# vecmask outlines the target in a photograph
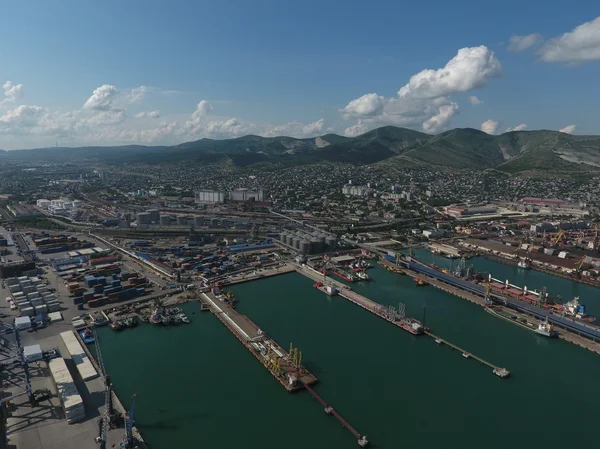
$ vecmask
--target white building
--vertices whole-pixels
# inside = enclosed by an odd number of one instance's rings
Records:
[[[212,204],[223,203],[225,200],[225,193],[217,191],[208,190],[195,191],[195,203],[200,204]]]
[[[367,187],[363,186],[359,186],[350,184],[347,184],[342,187],[342,194],[347,195],[353,196],[366,197],[372,190]]]

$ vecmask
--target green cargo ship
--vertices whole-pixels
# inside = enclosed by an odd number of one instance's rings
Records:
[[[521,318],[498,306],[489,305],[485,306],[486,313],[487,312],[499,318],[512,323],[518,326],[546,337],[555,337],[557,334],[552,325],[546,321],[541,322],[537,325],[528,321],[524,318]]]

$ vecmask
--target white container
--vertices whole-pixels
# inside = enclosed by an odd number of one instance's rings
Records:
[[[35,315],[35,312],[33,307],[27,307],[20,310],[21,315],[28,316],[30,317]]]
[[[20,330],[31,328],[31,320],[26,316],[22,316],[24,317],[19,317],[15,318],[15,326]]]
[[[36,315],[41,313],[45,313],[44,314],[48,312],[48,308],[47,305],[43,304],[43,305],[34,306],[34,308]]]

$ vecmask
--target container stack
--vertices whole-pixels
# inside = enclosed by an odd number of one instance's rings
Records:
[[[46,314],[50,312],[58,311],[61,307],[54,294],[50,293],[49,288],[37,277],[32,277],[22,276],[17,278],[9,278],[5,281],[11,295],[13,301],[22,316],[32,317],[39,314]]]
[[[55,358],[49,361],[49,368],[58,392],[59,397],[66,417],[67,423],[71,424],[85,419],[85,413],[84,404],[63,358]]]

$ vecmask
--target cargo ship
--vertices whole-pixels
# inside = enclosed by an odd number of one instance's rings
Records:
[[[349,273],[344,271],[340,269],[335,268],[331,270],[332,274],[333,274],[342,279],[347,281],[348,282],[354,282],[357,280],[357,276],[353,273]]]
[[[540,335],[551,338],[556,336],[557,334],[552,325],[547,322],[547,320],[541,322],[537,325],[528,321],[524,318],[520,318],[499,306],[487,305],[485,307],[485,311],[500,319],[510,322],[520,327],[528,330]]]
[[[497,279],[491,278],[491,274],[488,279],[491,284],[493,290],[498,292],[543,308],[557,315],[563,315],[572,318],[584,321],[591,322],[595,321],[595,317],[585,314],[585,305],[579,302],[579,296],[564,304],[563,305],[559,297],[551,298],[545,290],[539,292],[527,289],[527,287],[522,288],[511,284],[507,282],[503,283]]]

